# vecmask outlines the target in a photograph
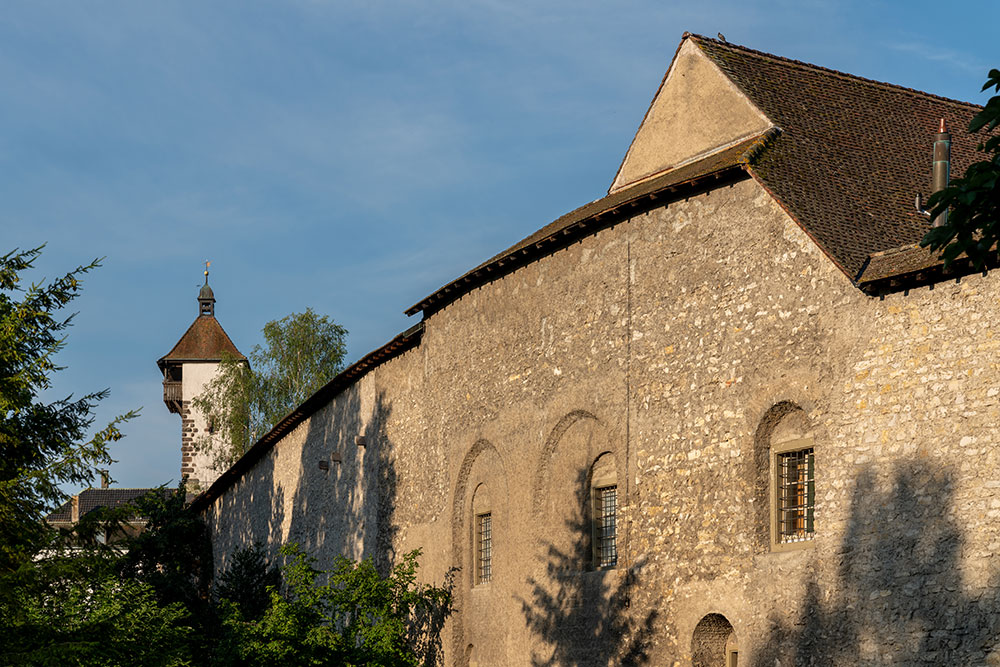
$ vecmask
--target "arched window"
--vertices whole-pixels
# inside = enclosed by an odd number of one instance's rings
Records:
[[[609,569],[617,566],[618,558],[617,528],[618,490],[616,467],[613,454],[607,453],[600,456],[592,467],[590,490],[590,512],[592,528],[593,562],[595,569]]]
[[[488,489],[485,484],[480,484],[475,491],[473,501],[473,517],[472,554],[475,565],[473,585],[488,584],[492,580],[493,566],[493,536],[492,513]]]
[[[805,412],[793,403],[783,401],[770,409],[758,430],[759,445],[767,450],[767,484],[769,499],[769,523],[770,545],[772,550],[783,550],[806,544],[814,538],[816,533],[815,500],[816,475],[814,433]]]

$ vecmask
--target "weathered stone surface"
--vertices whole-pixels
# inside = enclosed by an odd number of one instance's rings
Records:
[[[723,616],[734,628],[741,664],[994,664],[1000,594],[1000,522],[1000,464],[996,438],[1000,376],[996,358],[999,285],[992,274],[874,299],[856,290],[758,184],[746,180],[637,216],[486,285],[429,317],[420,346],[377,368],[294,431],[208,511],[220,569],[234,548],[260,540],[273,547],[293,539],[320,556],[372,554],[384,561],[409,549],[422,548],[422,577],[440,581],[450,566],[463,568],[457,579],[458,611],[448,626],[446,641],[448,664],[523,665],[534,659],[561,664],[691,664],[694,630],[709,613]],[[816,449],[816,538],[799,549],[774,553],[770,547],[767,443],[777,428],[810,434]],[[604,451],[614,456],[619,496],[617,569],[592,572],[587,509],[590,467]],[[485,488],[493,523],[493,579],[474,585],[474,494]],[[801,424],[765,424],[775,405],[798,406]],[[342,462],[319,469],[336,451]]]

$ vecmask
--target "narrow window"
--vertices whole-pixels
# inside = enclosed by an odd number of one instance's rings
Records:
[[[594,492],[595,510],[594,508],[595,547],[596,565],[598,569],[615,567],[617,562],[616,527],[617,497],[617,489],[615,485],[595,488]]]
[[[777,528],[779,542],[784,543],[798,542],[810,539],[814,536],[814,510],[815,498],[814,453],[813,448],[778,453],[776,457],[777,517]]]
[[[481,584],[490,582],[492,573],[492,538],[491,515],[490,513],[476,515],[477,555],[476,566],[476,583]]]

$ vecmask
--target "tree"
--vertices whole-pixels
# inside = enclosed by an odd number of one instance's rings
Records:
[[[238,550],[232,555],[232,565],[220,575],[214,593],[217,600],[227,600],[238,605],[243,618],[249,621],[258,621],[269,606],[271,598],[271,590],[277,589],[280,584],[281,576],[276,566],[268,563],[262,543],[255,543],[254,545]]]
[[[209,417],[215,434],[225,445],[217,448],[212,438],[203,438],[197,443],[200,448],[212,450],[217,467],[228,467],[245,452],[254,441],[268,431],[293,408],[301,403],[342,370],[346,347],[346,329],[308,309],[268,323],[263,328],[264,346],[255,345],[249,355],[250,366],[230,356],[221,361],[217,375],[193,401],[194,407]]]
[[[190,631],[183,622],[184,605],[161,605],[154,597],[152,587],[138,580],[120,580],[115,565],[119,556],[111,547],[97,543],[96,534],[120,523],[118,511],[92,512],[69,535],[53,530],[43,518],[66,498],[60,486],[88,484],[98,468],[112,463],[108,446],[122,437],[118,425],[136,415],[134,411],[120,417],[88,439],[86,434],[93,422],[92,411],[108,390],[88,394],[79,399],[41,400],[40,394],[53,386],[53,374],[60,369],[53,358],[65,344],[64,332],[73,318],[57,315],[80,293],[82,276],[100,265],[97,260],[48,283],[21,287],[22,273],[31,269],[42,248],[20,252],[16,250],[0,257],[0,633],[0,663],[7,665],[85,664],[124,665],[135,664],[168,665],[184,664],[184,639]]]
[[[60,486],[68,484],[81,485],[92,481],[96,469],[111,464],[109,445],[122,437],[118,425],[136,415],[134,411],[117,418],[89,439],[85,436],[93,421],[92,412],[96,404],[108,394],[107,390],[91,393],[75,400],[72,396],[50,402],[39,399],[39,394],[52,387],[52,375],[60,369],[53,358],[65,345],[64,330],[71,325],[72,315],[60,319],[58,313],[80,293],[82,276],[100,265],[98,260],[77,268],[48,284],[33,284],[26,288],[21,287],[21,274],[30,269],[41,252],[40,248],[24,251],[13,251],[0,258],[0,575],[12,572],[35,555],[50,535],[43,522],[43,517],[66,498]]]
[[[216,654],[216,665],[259,665],[273,667],[308,665],[364,665],[409,666],[437,664],[439,655],[439,638],[442,625],[452,608],[451,573],[442,586],[416,584],[419,550],[406,554],[387,576],[380,575],[370,558],[356,562],[339,555],[329,571],[317,570],[315,559],[303,553],[296,544],[282,547],[281,553],[287,560],[283,568],[284,592],[269,586],[270,602],[258,621],[251,621],[238,604],[224,598],[220,601],[223,630]]]
[[[992,132],[1000,123],[1000,95],[994,95],[971,121],[968,128],[969,133],[985,132],[987,136],[977,149],[987,155],[985,159],[970,165],[962,177],[951,181],[948,187],[930,197],[928,203],[933,218],[948,210],[947,224],[930,229],[919,245],[941,252],[946,267],[964,253],[976,269],[982,268],[996,250],[997,243],[1000,239],[1000,135]],[[1000,70],[992,68],[982,90],[991,88],[1000,93]]]
[[[66,554],[44,559],[23,573],[22,580],[11,592],[12,603],[0,606],[0,624],[5,638],[0,644],[0,663],[7,665],[122,665],[189,665],[191,628],[187,621],[189,616],[182,603],[161,604],[150,584],[133,579],[120,579],[114,572],[113,557],[100,557],[91,552]]]
[[[208,604],[208,593],[213,571],[212,550],[208,528],[202,519],[193,512],[188,504],[186,484],[182,481],[175,491],[161,487],[133,500],[122,512],[146,518],[145,529],[123,541],[124,550],[117,562],[118,575],[123,579],[136,580],[149,585],[159,602],[164,605],[180,603],[191,613],[200,618],[206,615]]]

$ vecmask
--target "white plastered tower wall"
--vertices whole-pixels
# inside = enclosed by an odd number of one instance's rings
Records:
[[[191,362],[182,365],[182,462],[181,466],[182,475],[188,477],[189,486],[192,491],[203,490],[212,484],[225,469],[221,467],[216,467],[215,460],[220,448],[224,446],[211,427],[209,417],[193,406],[193,400],[203,394],[207,385],[216,377],[219,369],[219,362]]]

